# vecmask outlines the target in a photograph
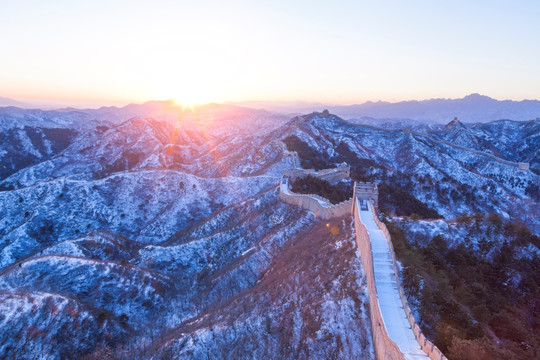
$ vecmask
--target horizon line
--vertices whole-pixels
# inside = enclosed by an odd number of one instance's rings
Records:
[[[184,104],[178,99],[171,98],[167,99],[154,99],[138,101],[137,100],[127,101],[103,100],[103,104],[96,101],[50,100],[52,101],[34,100],[21,100],[10,97],[0,96],[0,101],[13,102],[13,104],[4,105],[0,105],[0,108],[13,107],[24,109],[58,110],[69,109],[77,109],[82,110],[97,109],[111,107],[121,108],[131,105],[141,105],[154,102],[173,102],[179,105],[194,106],[202,106],[214,104],[223,105],[232,105],[249,107],[249,104],[276,104],[291,105],[296,104],[300,106],[318,105],[327,106],[352,106],[373,103],[381,103],[394,104],[406,102],[417,102],[437,100],[461,100],[473,96],[483,97],[502,102],[507,101],[515,102],[532,101],[540,101],[539,98],[501,99],[478,93],[470,93],[461,97],[442,97],[414,98],[395,100],[370,100],[347,102],[340,103],[340,102],[313,100],[240,100],[218,101],[212,101],[194,104]]]

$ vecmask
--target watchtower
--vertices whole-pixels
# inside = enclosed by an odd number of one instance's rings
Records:
[[[528,171],[530,168],[530,167],[529,163],[521,162],[519,164],[518,162],[518,167],[520,170],[524,170]]]
[[[366,182],[356,182],[354,189],[354,196],[360,200],[373,201],[373,206],[374,204],[375,209],[378,209],[378,188],[376,183]]]

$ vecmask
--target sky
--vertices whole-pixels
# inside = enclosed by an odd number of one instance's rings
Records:
[[[540,28],[538,24],[540,5],[539,1],[429,0],[389,1],[301,0],[245,1],[240,0],[154,1],[120,0],[66,1],[0,0],[0,96],[19,100],[84,105],[107,105],[170,99],[186,104],[261,100],[272,101],[312,101],[340,104],[361,103],[370,100],[393,101],[434,98],[459,98],[471,93],[479,93],[499,99],[540,99]]]

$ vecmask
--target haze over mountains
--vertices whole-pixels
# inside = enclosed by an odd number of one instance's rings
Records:
[[[31,107],[31,105],[27,103],[9,98],[4,97],[0,97],[0,107],[6,107],[11,106],[23,108],[27,108]]]
[[[457,116],[461,122],[487,122],[496,120],[507,119],[521,121],[530,120],[540,116],[540,101],[534,100],[513,101],[509,100],[500,101],[478,94],[472,94],[460,99],[432,99],[419,101],[415,100],[397,102],[369,101],[363,104],[347,105],[339,105],[319,103],[293,102],[242,102],[237,104],[249,107],[260,108],[279,112],[292,113],[308,113],[316,109],[327,108],[333,113],[346,119],[360,119],[364,118],[387,119],[405,119],[428,122],[448,122]]]
[[[411,120],[419,122],[447,122],[456,117],[462,122],[473,123],[507,119],[519,121],[525,121],[540,117],[540,100],[524,100],[520,101],[504,100],[498,100],[479,94],[471,94],[459,99],[435,99],[400,101],[401,102],[369,101],[361,104],[347,105],[338,105],[329,103],[293,101],[257,101],[231,102],[230,104],[256,109],[262,109],[279,113],[294,114],[310,113],[315,109],[327,108],[331,112],[346,119],[354,119],[368,121],[372,118],[377,119]],[[26,109],[39,108],[62,108],[51,104],[47,106],[42,103],[24,102],[0,96],[0,106],[13,106]]]

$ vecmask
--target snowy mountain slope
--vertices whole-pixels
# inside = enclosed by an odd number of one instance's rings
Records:
[[[122,326],[105,321],[99,313],[94,313],[85,308],[75,300],[55,294],[25,291],[18,292],[0,292],[0,351],[3,358],[30,358],[38,356],[43,359],[72,358],[88,352],[102,342],[117,342],[125,332]]]
[[[122,314],[137,312],[138,318],[153,317],[165,307],[167,295],[172,292],[173,280],[161,274],[152,273],[147,270],[111,262],[94,260],[69,256],[46,255],[35,257],[3,270],[0,279],[0,291],[8,291],[15,292],[30,289],[34,291],[55,293],[75,299],[84,304],[87,308],[106,311],[109,316],[119,319]]]
[[[433,130],[428,133],[437,139],[446,140],[456,145],[492,154],[503,159],[516,162],[528,162],[533,169],[540,170],[540,121],[530,121],[520,122],[505,120],[498,121],[487,124],[478,124],[480,123],[466,125],[458,121],[454,120],[448,124],[441,130]]]
[[[336,164],[344,160],[357,164],[372,164],[367,166],[355,166],[355,170],[365,174],[373,180],[397,182],[416,197],[448,218],[455,218],[461,213],[487,212],[498,212],[505,216],[518,216],[538,231],[537,219],[540,211],[537,205],[537,185],[539,181],[538,175],[532,171],[522,171],[511,165],[506,165],[475,153],[433,141],[428,137],[400,130],[389,130],[360,125],[353,125],[335,116],[317,113],[296,118],[288,133],[295,136],[323,156],[329,164]],[[504,138],[485,139],[501,149],[514,147],[522,143],[520,155],[507,150],[503,155],[510,161],[538,161],[535,157],[539,121],[516,123]],[[482,136],[480,131],[473,133],[467,126],[456,129],[452,128],[440,130],[434,134],[442,138],[446,136],[456,144],[470,145],[451,134],[474,134],[475,138]],[[480,126],[483,132],[498,133],[496,129],[507,122],[494,122]],[[521,204],[522,210],[516,212],[516,204]],[[532,200],[533,206],[529,206]]]
[[[239,178],[218,178],[206,179],[175,171],[159,171],[154,170],[129,173],[121,173],[97,181],[67,180],[59,179],[14,191],[0,192],[0,200],[4,205],[0,210],[0,215],[3,219],[0,229],[2,236],[0,243],[3,249],[0,255],[0,263],[2,267],[32,253],[35,249],[54,242],[63,241],[101,228],[109,229],[115,233],[124,235],[145,243],[160,242],[179,230],[200,218],[209,216],[220,207],[229,205],[240,199],[250,196],[276,183],[279,178],[270,176]]]
[[[47,179],[64,177],[68,178],[89,180],[102,178],[107,175],[123,171],[135,171],[145,169],[174,169],[204,177],[219,177],[233,175],[248,175],[256,172],[269,165],[264,159],[265,155],[273,157],[274,162],[278,160],[281,151],[277,144],[270,142],[262,143],[263,137],[253,137],[248,141],[230,137],[223,139],[205,139],[203,133],[183,129],[179,131],[167,122],[143,119],[139,121],[135,119],[102,133],[94,132],[85,134],[81,139],[55,157],[19,171],[2,182],[3,188],[18,188],[22,186],[29,186],[37,182]],[[230,159],[238,154],[244,159]],[[166,136],[159,132],[157,130],[166,132]]]
[[[77,134],[76,130],[60,128],[46,128],[25,126],[21,129],[16,128],[3,131],[0,134],[0,180],[2,180],[15,172],[28,166],[33,165],[48,159],[57,154],[69,146],[73,139]]]
[[[13,332],[17,339],[1,338],[0,345],[7,353],[24,358],[56,358],[71,351],[78,356],[132,358],[135,352],[141,358],[178,355],[197,357],[207,353],[222,359],[251,353],[253,358],[372,358],[370,324],[365,312],[365,288],[348,218],[335,224],[340,230],[338,235],[329,234],[326,225],[307,212],[279,201],[277,185],[283,169],[291,167],[291,158],[283,158],[280,142],[293,134],[311,147],[330,166],[347,160],[359,176],[401,187],[448,218],[477,211],[496,212],[509,218],[519,216],[533,225],[539,210],[531,186],[538,182],[538,176],[411,133],[351,124],[331,115],[313,114],[285,120],[283,116],[239,107],[211,105],[194,113],[165,103],[156,102],[117,109],[43,111],[0,108],[3,140],[0,152],[5,175],[0,181],[0,293],[7,299],[0,307],[0,312],[14,321],[0,322],[0,333]],[[534,157],[538,126],[534,123],[493,123],[457,129],[423,128],[431,137],[471,146],[483,140],[493,152],[513,161]],[[74,333],[71,339],[56,334]],[[71,308],[81,315],[74,318]]]
[[[212,312],[188,320],[166,337],[156,348],[159,349],[155,358],[177,356],[191,358],[206,356],[223,359],[244,357],[285,359],[302,358],[372,358],[372,352],[369,334],[365,326],[368,322],[366,303],[357,299],[364,296],[359,257],[356,253],[350,219],[337,224],[345,234],[328,242],[329,231],[323,224],[319,224],[291,240],[286,244],[280,256],[272,262],[262,278],[249,291],[245,291],[232,298],[222,307],[215,307]],[[312,246],[320,249],[316,254],[311,251]]]
[[[53,114],[68,119],[50,121],[53,129],[72,129],[77,133],[59,150],[46,152],[11,172],[2,182],[0,199],[0,292],[13,297],[28,293],[44,294],[58,303],[68,299],[86,319],[83,323],[73,322],[64,307],[41,306],[40,318],[55,319],[47,322],[50,335],[64,329],[78,333],[71,339],[61,338],[65,345],[58,351],[50,337],[35,336],[25,330],[27,325],[44,331],[23,312],[14,325],[4,324],[2,330],[18,332],[25,346],[5,337],[0,344],[22,358],[63,356],[65,348],[80,356],[132,358],[133,352],[149,357],[157,351],[152,346],[190,319],[215,312],[240,294],[248,296],[276,262],[283,261],[285,246],[313,227],[322,225],[308,213],[281,203],[276,193],[282,169],[290,167],[290,160],[282,158],[280,141],[282,118],[264,112],[212,107],[197,118],[171,119],[169,111],[161,117],[127,117],[129,111],[141,111],[140,106],[133,109],[105,109],[100,112],[121,112],[102,121],[96,115],[92,123],[71,128],[70,121],[75,118],[71,110]],[[318,298],[299,299],[296,305],[283,298],[279,307],[268,310],[266,317],[277,319],[282,306],[315,306],[313,312],[328,317],[351,317],[358,327],[351,336],[344,329],[335,327],[326,331],[331,351],[343,353],[335,339],[347,336],[355,353],[366,359],[371,356],[370,334],[363,308],[364,289],[360,283],[343,304],[331,310],[317,307]],[[7,155],[32,153],[42,149],[31,142],[18,142],[7,137]],[[9,121],[25,123],[24,127],[11,127],[5,131],[26,131],[40,112],[18,113]],[[343,270],[349,274],[349,281],[361,281],[357,258]],[[317,267],[305,269],[305,278],[316,278]],[[287,352],[285,337],[272,343]],[[330,303],[339,296],[337,284],[335,294],[325,296]],[[292,288],[298,286],[293,277],[283,282]],[[272,354],[273,348],[261,346],[260,353]],[[16,345],[29,350],[24,354],[16,353]],[[340,252],[327,261],[341,262]],[[153,104],[153,114],[162,104]],[[312,326],[296,321],[295,326]],[[250,318],[259,323],[256,312]],[[77,345],[87,339],[87,347]],[[232,326],[229,331],[241,331]]]

